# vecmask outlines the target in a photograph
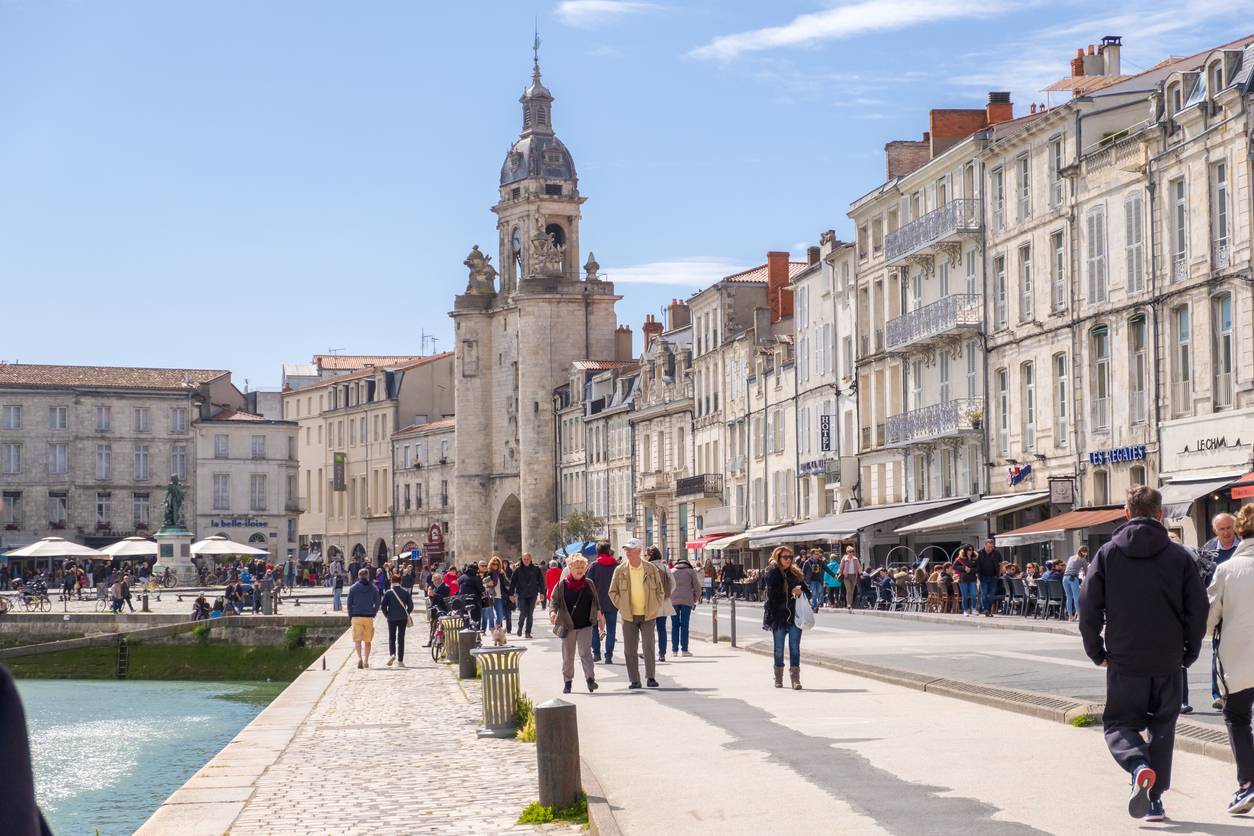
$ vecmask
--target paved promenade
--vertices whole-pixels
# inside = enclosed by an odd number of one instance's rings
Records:
[[[385,668],[387,642],[376,643],[372,670],[358,670],[347,633],[328,650],[326,672],[318,665],[300,677],[246,729],[169,799],[139,832],[145,836],[186,836],[232,834],[480,834],[581,833],[580,828],[515,826],[520,810],[537,798],[535,746],[510,740],[476,739],[481,707],[476,682],[459,683],[448,666],[432,664],[428,650],[418,646],[426,637],[422,619],[412,632],[407,669]]]

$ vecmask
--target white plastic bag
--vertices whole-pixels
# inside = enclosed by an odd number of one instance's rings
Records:
[[[814,626],[815,622],[815,617],[814,612],[808,599],[804,593],[796,598],[794,623],[800,630],[804,631]]]

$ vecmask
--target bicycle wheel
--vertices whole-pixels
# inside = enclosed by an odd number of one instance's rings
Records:
[[[172,589],[176,587],[177,583],[177,579],[172,573],[162,579],[162,586],[168,589]]]
[[[49,612],[52,608],[52,604],[50,598],[46,595],[40,597],[39,604],[40,611]]]
[[[442,635],[437,635],[433,640],[431,644],[431,654],[433,662],[438,662],[443,652],[443,639]]]

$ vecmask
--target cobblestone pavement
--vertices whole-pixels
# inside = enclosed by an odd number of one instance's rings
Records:
[[[537,797],[535,747],[512,740],[478,739],[474,733],[480,721],[478,682],[459,683],[449,666],[431,663],[429,652],[419,646],[428,631],[421,617],[409,634],[413,639],[406,669],[386,668],[386,627],[374,649],[371,669],[357,670],[354,657],[345,663],[276,763],[257,779],[253,794],[229,831],[234,836],[246,834],[532,834],[536,833],[575,834],[586,832],[581,828],[515,826],[518,813]]]

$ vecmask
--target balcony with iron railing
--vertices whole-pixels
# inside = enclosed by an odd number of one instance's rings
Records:
[[[953,200],[888,234],[885,244],[885,257],[887,262],[891,263],[919,253],[925,252],[938,243],[959,235],[979,233],[981,225],[981,208],[979,199]]]
[[[1192,380],[1178,380],[1171,383],[1172,403],[1172,414],[1176,417],[1186,416],[1192,413]]]
[[[960,334],[980,327],[983,314],[982,294],[951,294],[887,322],[886,332],[888,351],[899,351],[909,347],[922,348],[935,341]]]
[[[1188,275],[1188,265],[1187,258],[1183,255],[1178,255],[1173,258],[1171,269],[1171,277],[1173,282],[1180,282],[1185,280]]]
[[[1110,427],[1110,397],[1095,397],[1092,401],[1092,427],[1094,431],[1108,431]]]
[[[285,512],[290,513],[305,513],[307,509],[307,500],[303,497],[289,497],[285,502]]]
[[[943,401],[889,417],[887,424],[887,446],[902,446],[979,432],[982,426],[983,412],[983,401],[977,398],[965,398]]]
[[[1219,270],[1229,268],[1231,259],[1230,252],[1230,246],[1227,240],[1217,241],[1212,244],[1212,269]]]
[[[1229,372],[1225,373],[1216,373],[1214,380],[1214,389],[1213,404],[1216,409],[1225,409],[1232,406],[1233,399],[1232,374]]]
[[[723,474],[703,474],[681,478],[675,481],[675,498],[687,497],[706,498],[717,498],[721,500],[723,491]]]

